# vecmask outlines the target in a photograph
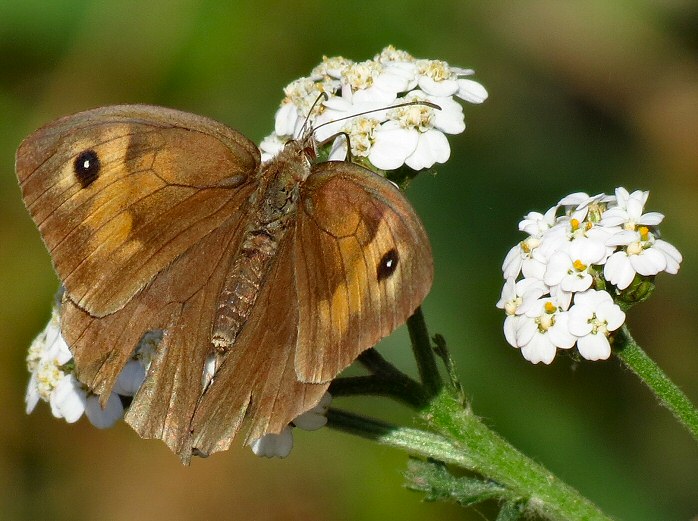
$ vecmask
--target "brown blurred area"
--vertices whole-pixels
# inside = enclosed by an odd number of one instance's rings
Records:
[[[141,440],[124,424],[101,432],[83,420],[72,426],[53,418],[45,403],[27,417],[22,400],[28,377],[24,361],[28,344],[47,321],[57,282],[41,240],[22,204],[14,173],[14,153],[21,139],[37,127],[61,115],[101,105],[136,102],[165,105],[214,117],[258,141],[273,129],[273,117],[286,83],[309,72],[326,54],[366,60],[390,43],[415,55],[473,68],[491,96],[483,106],[465,106],[467,132],[451,139],[452,156],[436,177],[419,177],[408,191],[430,234],[436,262],[436,283],[424,307],[429,327],[447,338],[475,412],[512,442],[620,520],[690,519],[698,513],[698,449],[695,442],[617,361],[577,364],[562,356],[550,367],[532,366],[503,341],[502,315],[494,306],[501,289],[500,261],[519,237],[515,225],[530,210],[543,211],[571,191],[610,192],[617,186],[652,191],[647,208],[666,214],[662,236],[681,250],[685,258],[678,276],[658,275],[654,297],[629,313],[633,336],[694,401],[698,401],[698,327],[693,306],[698,286],[698,4],[689,0],[560,2],[549,0],[521,2],[452,0],[427,4],[412,0],[377,2],[220,2],[204,0],[153,1],[5,0],[0,6],[0,336],[0,396],[7,407],[0,428],[0,520],[252,519],[263,520],[494,519],[494,504],[467,510],[451,505],[422,503],[419,495],[401,488],[404,455],[328,429],[297,435],[295,448],[287,460],[258,459],[243,446],[183,468],[162,443]],[[337,404],[409,424],[410,413],[383,399],[346,400]],[[407,336],[403,330],[381,344],[382,354],[411,371]]]

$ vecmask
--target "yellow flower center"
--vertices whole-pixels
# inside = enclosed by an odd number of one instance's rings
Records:
[[[436,60],[432,60],[423,64],[420,68],[419,72],[437,82],[451,79],[452,75],[447,62]]]
[[[522,302],[522,297],[515,297],[505,303],[504,309],[507,315],[514,315]]]
[[[643,250],[641,242],[638,241],[630,244],[627,246],[626,251],[628,255],[639,255]]]
[[[374,136],[375,130],[379,127],[380,123],[377,119],[362,117],[354,118],[343,128],[350,135],[351,151],[354,156],[367,156],[374,141]]]
[[[573,266],[576,271],[581,272],[587,269],[587,265],[586,265],[580,260],[578,259],[573,262]]]
[[[421,132],[425,132],[433,127],[433,109],[425,105],[412,105],[410,106],[404,106],[393,110],[389,115],[390,119],[397,120],[399,124],[402,128],[409,129],[414,128]]]
[[[530,254],[540,243],[540,239],[530,236],[520,243],[522,249],[525,254]]]
[[[351,87],[353,91],[369,88],[373,85],[374,79],[377,76],[382,72],[383,68],[380,63],[373,61],[368,61],[364,62],[353,64],[346,68],[343,74],[344,81]]]

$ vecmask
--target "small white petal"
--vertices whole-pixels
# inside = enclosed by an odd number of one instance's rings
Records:
[[[550,292],[551,296],[557,304],[557,306],[562,310],[568,310],[572,299],[572,293],[561,289],[560,285],[550,287]]]
[[[622,230],[610,235],[605,241],[606,246],[626,246],[630,244],[639,240],[639,234],[635,231]]]
[[[602,334],[591,334],[579,339],[577,344],[580,355],[586,359],[591,361],[608,359],[611,353],[611,350],[609,342],[606,336]]]
[[[433,116],[433,126],[437,129],[449,134],[458,134],[463,132],[466,128],[463,113],[462,106],[450,98],[432,98],[428,99],[440,106],[442,110],[435,110]]]
[[[548,335],[550,340],[556,347],[564,349],[570,349],[576,343],[577,338],[569,332],[569,327],[568,312],[560,312],[556,314],[556,319],[555,323],[548,331]]]
[[[99,397],[95,395],[88,396],[86,400],[85,414],[90,422],[96,427],[102,429],[112,427],[119,419],[123,417],[124,410],[121,401],[117,395],[112,391],[103,410],[99,402]]]
[[[582,292],[590,288],[593,282],[592,276],[588,273],[580,273],[575,275],[566,277],[561,281],[560,287],[563,291],[575,293],[578,292]]]
[[[600,264],[606,257],[607,249],[605,242],[607,238],[606,234],[601,238],[588,233],[586,237],[581,237],[574,240],[570,243],[569,248],[570,257],[574,259],[582,259],[587,264]],[[594,229],[602,230],[600,227]]]
[[[558,202],[558,206],[565,206],[576,207],[580,205],[585,204],[590,198],[588,194],[583,192],[577,192],[568,195],[563,198]]]
[[[82,388],[82,386],[72,374],[63,377],[50,396],[50,402],[52,413],[57,418],[63,418],[69,423],[74,423],[81,417],[85,410],[86,402],[86,393]]]
[[[663,221],[664,217],[663,213],[655,212],[649,212],[642,215],[640,219],[637,222],[637,224],[648,226],[654,226],[658,225]]]
[[[293,437],[291,428],[287,426],[278,434],[267,434],[260,438],[253,441],[250,445],[253,452],[257,456],[270,458],[275,457],[284,458],[288,456],[293,446]]]
[[[524,259],[522,265],[521,271],[524,277],[539,280],[543,280],[545,273],[546,268],[546,264],[537,258],[533,257],[532,258]]]
[[[664,240],[657,239],[652,247],[663,253],[665,257],[666,263],[665,271],[671,274],[676,274],[678,271],[682,260],[682,256],[678,249]]]
[[[368,157],[371,163],[376,167],[382,170],[393,170],[398,168],[404,164],[406,158],[410,156],[416,148],[419,140],[418,131],[413,129],[389,128],[383,128],[375,133],[375,141],[371,149]]]
[[[271,134],[263,139],[260,144],[261,160],[264,162],[269,160],[278,154],[284,147],[284,142],[275,134]]]
[[[278,136],[293,136],[296,128],[299,117],[298,109],[294,103],[284,103],[278,110],[275,116],[275,134]]]
[[[630,198],[627,203],[627,211],[629,218],[635,221],[639,219],[642,214],[643,206],[643,202],[635,198]]]
[[[506,341],[514,347],[518,347],[517,342],[517,330],[522,318],[524,318],[520,316],[513,315],[511,316],[507,316],[505,319],[503,328]]]
[[[614,227],[619,226],[627,221],[627,214],[625,210],[616,207],[606,210],[602,215],[602,217],[598,224],[604,227]]]
[[[418,141],[415,151],[405,160],[405,164],[414,170],[419,170],[432,167],[436,163],[445,163],[450,156],[450,147],[447,139],[442,132],[432,129],[420,135]]]
[[[145,378],[145,369],[139,361],[135,360],[129,360],[121,371],[113,388],[113,392],[125,396],[134,396],[142,384]]]
[[[310,431],[319,429],[327,423],[326,413],[332,401],[332,397],[330,393],[325,393],[317,405],[297,417],[293,421],[294,425],[304,430]]]
[[[572,268],[572,261],[567,253],[558,251],[553,254],[548,261],[543,280],[548,286],[554,286],[560,284],[563,279],[567,274],[568,270]]]
[[[596,300],[594,291],[586,291],[575,295],[575,307],[584,307],[593,310]]]
[[[625,207],[628,199],[629,199],[630,195],[628,191],[623,187],[617,187],[615,190],[616,199],[618,200],[618,204],[623,206],[624,207]]]
[[[421,90],[430,95],[444,97],[456,94],[459,90],[459,82],[456,80],[448,80],[436,81],[429,77],[425,76],[420,76],[418,82],[418,84]]]
[[[304,430],[311,431],[319,429],[327,424],[327,418],[322,414],[318,414],[314,412],[309,411],[300,415],[293,420],[294,425]]]
[[[521,348],[521,351],[525,359],[535,364],[542,362],[548,365],[553,361],[556,353],[556,348],[546,334],[536,334],[529,343]]]
[[[618,289],[622,290],[628,287],[634,278],[636,273],[627,255],[623,252],[617,252],[609,257],[604,267],[604,276],[606,280],[615,285]]]
[[[644,276],[649,276],[654,275],[665,269],[666,265],[666,258],[661,252],[653,248],[643,250],[642,254],[636,255],[629,255],[628,257],[633,268],[636,272]]]
[[[37,380],[36,373],[32,373],[28,384],[27,389],[25,396],[25,402],[26,406],[25,408],[26,414],[30,414],[34,409],[39,401],[40,397]]]
[[[569,310],[569,317],[568,328],[570,333],[578,337],[583,337],[591,333],[593,327],[589,320],[593,314],[593,309],[588,305],[581,303],[575,303]],[[577,295],[574,300],[578,300]]]
[[[599,306],[597,316],[606,322],[607,331],[614,331],[623,325],[625,321],[625,314],[616,303],[611,302],[602,304]]]
[[[378,103],[386,106],[391,104],[397,99],[397,91],[386,86],[385,85],[381,86],[373,84],[375,85],[366,89],[358,90],[353,93],[352,102],[355,103]]]
[[[488,93],[484,86],[475,81],[467,79],[459,79],[458,84],[459,88],[456,96],[468,102],[478,104],[484,102],[488,97]]]
[[[374,81],[374,86],[379,89],[393,93],[395,95],[398,93],[406,91],[410,80],[409,75],[406,75],[404,70],[403,70],[398,67],[386,67],[383,74],[380,74]]]
[[[503,287],[500,298],[496,305],[499,309],[504,309],[507,302],[515,298],[517,294],[516,291],[516,283],[515,278],[507,278]]]
[[[538,331],[538,327],[534,320],[524,320],[519,321],[518,326],[515,332],[516,338],[516,345],[519,347],[529,344]]]
[[[502,267],[503,275],[505,279],[515,279],[520,273],[523,261],[521,247],[519,243],[509,250],[503,262]]]

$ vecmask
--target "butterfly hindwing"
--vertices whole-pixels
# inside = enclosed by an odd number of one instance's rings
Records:
[[[316,166],[302,188],[297,217],[293,259],[297,292],[304,297],[299,300],[299,319],[295,363],[298,379],[307,382],[326,382],[332,379],[364,350],[371,347],[401,324],[415,311],[430,289],[433,276],[432,256],[426,233],[415,212],[396,186],[387,180],[359,166],[346,162],[326,162]]]

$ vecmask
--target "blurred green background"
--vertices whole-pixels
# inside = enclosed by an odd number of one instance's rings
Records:
[[[22,137],[58,116],[101,105],[136,102],[166,105],[214,117],[258,141],[273,128],[273,117],[286,83],[309,72],[325,53],[363,61],[391,43],[419,57],[443,59],[455,65],[474,68],[491,97],[483,106],[466,106],[467,132],[452,139],[452,157],[436,177],[422,176],[407,191],[430,232],[436,264],[436,283],[424,306],[430,329],[447,337],[475,411],[501,434],[621,520],[687,520],[698,514],[698,448],[692,439],[617,361],[574,364],[562,356],[550,367],[532,366],[503,341],[501,312],[494,307],[501,288],[500,261],[518,239],[517,222],[529,210],[543,211],[571,191],[610,192],[618,185],[651,190],[649,209],[665,212],[664,237],[685,254],[678,276],[660,275],[654,298],[630,312],[629,322],[636,338],[693,400],[698,402],[698,326],[694,306],[698,289],[698,5],[693,1],[449,1],[319,2],[173,0],[169,1],[4,0],[0,5],[0,334],[0,395],[8,413],[0,425],[0,519],[35,520],[231,519],[406,520],[495,518],[493,504],[466,511],[454,505],[430,505],[401,487],[404,455],[331,430],[296,434],[296,446],[288,460],[262,460],[242,446],[184,468],[161,442],[140,440],[125,424],[101,432],[82,420],[74,426],[53,419],[45,403],[27,417],[22,402],[27,379],[24,358],[28,344],[45,323],[57,282],[39,235],[24,209],[13,172],[14,152]],[[372,399],[340,404],[408,423],[409,414],[386,400]],[[411,371],[406,333],[400,330],[380,347],[387,357]]]

